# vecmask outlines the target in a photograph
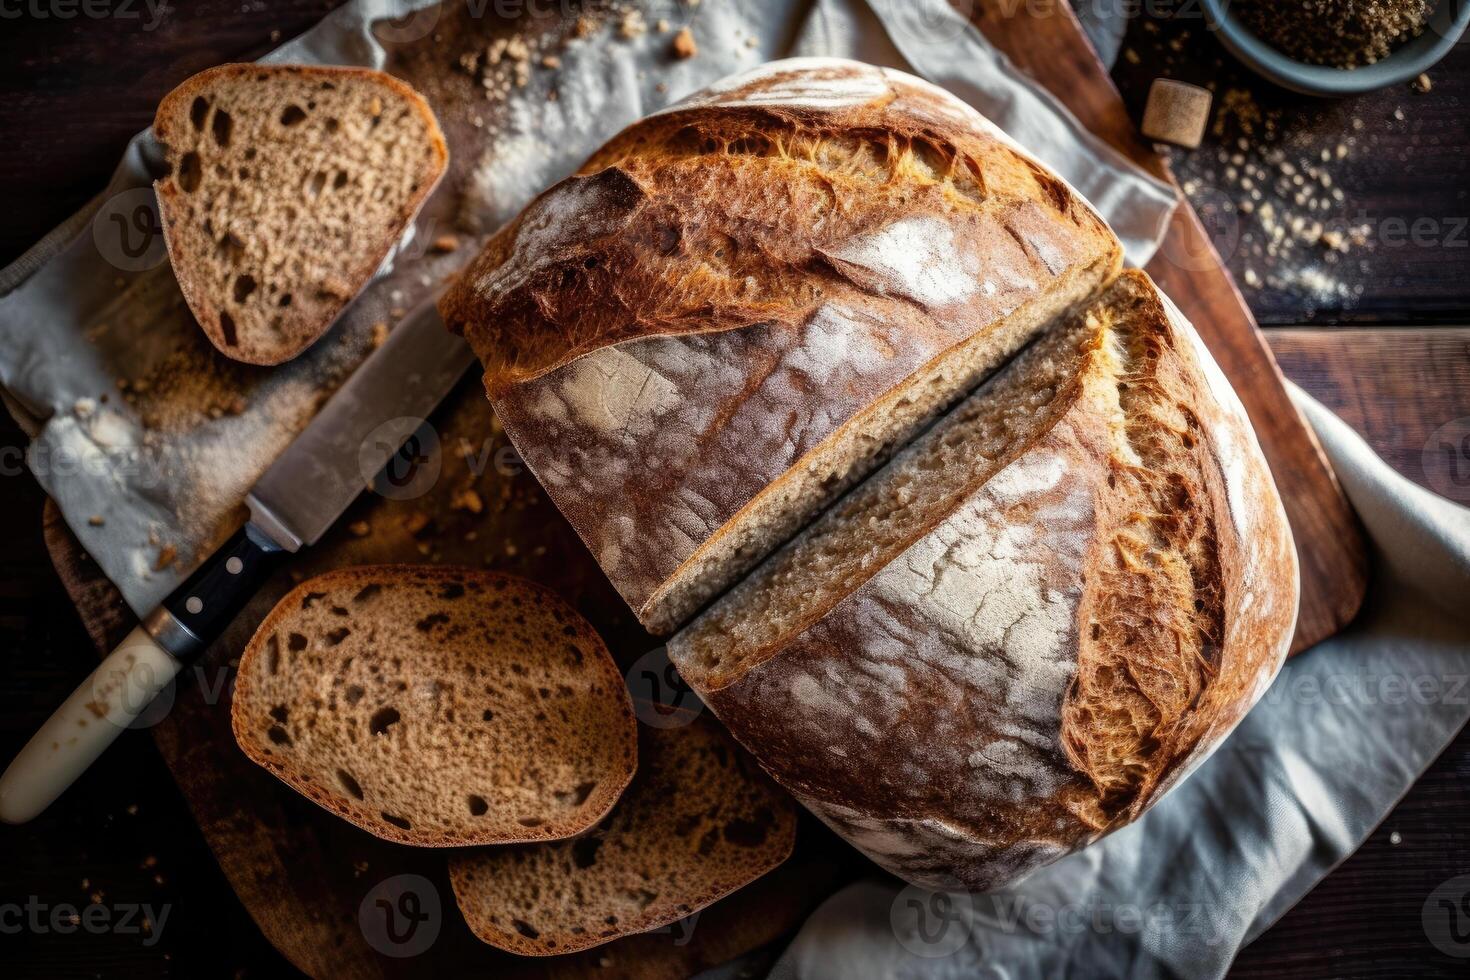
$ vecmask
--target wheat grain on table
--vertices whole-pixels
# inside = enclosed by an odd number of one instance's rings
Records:
[[[1360,157],[1338,178],[1373,215],[1405,221],[1406,244],[1377,249],[1352,283],[1363,287],[1351,309],[1311,301],[1257,269],[1264,285],[1245,294],[1258,318],[1272,325],[1267,338],[1286,374],[1349,421],[1399,472],[1429,486],[1470,470],[1470,460],[1423,450],[1440,425],[1470,415],[1470,249],[1456,251],[1450,225],[1470,208],[1463,195],[1468,160],[1464,101],[1470,88],[1470,50],[1461,45],[1433,74],[1433,91],[1383,93],[1354,108],[1338,104],[1302,104],[1281,124],[1320,156],[1328,132],[1351,128],[1354,114],[1378,132],[1378,154]],[[138,731],[121,740],[115,764],[95,769],[41,821],[4,832],[0,893],[45,910],[98,903],[170,909],[154,942],[146,932],[30,932],[3,938],[9,975],[119,975],[143,977],[243,975],[290,976],[290,967],[267,942],[228,885],[149,735]],[[0,262],[8,262],[97,193],[128,137],[148,124],[158,99],[184,77],[221,61],[253,58],[317,21],[330,5],[317,0],[278,0],[265,9],[222,0],[201,0],[174,8],[156,25],[142,3],[137,17],[8,19],[0,36],[0,184],[13,190],[0,231]],[[1423,901],[1438,882],[1470,870],[1470,734],[1462,734],[1360,850],[1236,961],[1238,976],[1452,976],[1461,967],[1426,944],[1419,923]],[[93,645],[53,567],[42,536],[43,496],[15,460],[25,437],[7,418],[0,427],[0,508],[8,545],[0,556],[0,663],[1,751],[13,753],[65,692],[95,664]],[[1136,119],[1149,82],[1123,58],[1116,77]],[[1418,217],[1447,218],[1439,244],[1414,245],[1410,229]],[[1199,176],[1195,202],[1207,213],[1220,196]],[[1206,71],[1233,72],[1223,54],[1205,46]],[[1243,280],[1249,257],[1245,252],[1227,257],[1238,282]],[[1359,323],[1361,330],[1319,329],[1340,319]],[[98,608],[122,609],[99,585]],[[1085,52],[1048,50],[1049,59],[1085,58]],[[1450,174],[1448,181],[1426,182],[1423,173]],[[1190,179],[1189,164],[1175,160],[1181,178]],[[1251,80],[1232,75],[1234,85],[1250,89]]]

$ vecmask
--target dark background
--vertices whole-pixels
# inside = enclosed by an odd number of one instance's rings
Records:
[[[1470,250],[1448,232],[1470,210],[1470,48],[1462,43],[1434,73],[1431,93],[1392,90],[1340,103],[1291,96],[1245,74],[1194,19],[1153,16],[1132,26],[1115,77],[1137,119],[1152,78],[1166,74],[1249,94],[1271,126],[1270,142],[1295,159],[1307,159],[1355,134],[1359,143],[1332,171],[1345,196],[1338,211],[1350,220],[1435,219],[1442,232],[1433,243],[1393,245],[1380,233],[1345,260],[1327,266],[1352,295],[1328,298],[1300,284],[1302,268],[1324,266],[1323,249],[1314,245],[1276,256],[1255,253],[1266,234],[1258,220],[1231,207],[1241,188],[1223,175],[1240,134],[1234,120],[1197,152],[1173,151],[1174,167],[1207,220],[1235,236],[1226,258],[1241,283],[1250,269],[1263,284],[1244,291],[1288,375],[1336,410],[1406,477],[1427,483],[1426,468],[1455,462],[1425,458],[1422,448],[1435,428],[1470,412]],[[261,937],[222,876],[146,733],[132,732],[43,817],[21,828],[0,827],[0,902],[139,904],[169,911],[156,936],[112,931],[67,934],[0,931],[0,972],[8,976],[290,976],[293,970]],[[29,1],[0,4],[0,185],[8,191],[0,235],[0,264],[8,263],[102,189],[127,139],[149,124],[157,99],[188,75],[222,61],[252,59],[310,26],[335,4],[312,0],[179,0],[155,26],[141,2],[135,18],[35,17]],[[1466,976],[1469,961],[1450,959],[1427,943],[1419,917],[1426,897],[1441,882],[1470,870],[1470,740],[1464,732],[1363,847],[1237,960],[1236,976]],[[27,475],[0,476],[0,753],[7,760],[97,660],[50,564],[40,537],[42,492]],[[0,447],[23,447],[25,438],[7,417],[0,425]]]

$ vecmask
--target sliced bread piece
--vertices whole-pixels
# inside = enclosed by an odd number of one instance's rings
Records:
[[[573,841],[472,851],[450,860],[450,875],[457,902],[473,932],[484,942],[522,955],[537,956],[573,952],[672,923],[738,889],[781,864],[795,846],[795,805],[715,723],[699,718],[681,727],[662,729],[643,726],[638,777],[610,815],[592,832]]]
[[[805,59],[775,63],[725,81],[629,128],[495,236],[440,303],[447,325],[463,332],[485,364],[487,385],[507,434],[646,628],[670,633],[1066,311],[1096,292],[1121,266],[1121,246],[1085,200],[968,105],[917,77],[847,61]]]
[[[576,611],[549,589],[512,576],[467,569],[404,565],[344,569],[311,579],[290,592],[263,621],[241,659],[232,706],[232,729],[247,756],[317,803],[377,836],[406,844],[440,846],[553,840],[579,834],[599,822],[625,789],[636,767],[636,724],[625,684],[601,639]]]
[[[973,396],[792,541],[670,642],[669,653],[682,675],[774,777],[826,822],[891,872],[922,886],[986,890],[1001,886],[1135,819],[1208,756],[1270,684],[1293,637],[1299,585],[1294,547],[1277,492],[1241,405],[1194,331],[1141,272],[1129,272],[1079,315],[1032,346]]]
[[[168,253],[183,294],[208,339],[226,356],[251,364],[272,365],[291,359],[320,337],[390,256],[447,167],[447,146],[430,107],[410,86],[385,73],[357,68],[232,64],[195,74],[163,99],[154,118],[153,133],[165,147],[169,174],[155,183]]]

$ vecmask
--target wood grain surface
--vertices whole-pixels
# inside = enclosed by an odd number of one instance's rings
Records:
[[[1287,374],[1362,433],[1377,452],[1402,475],[1470,507],[1470,450],[1461,441],[1457,424],[1470,420],[1470,327],[1444,327],[1431,329],[1272,329],[1266,336]]]
[[[431,875],[440,896],[449,897],[437,858],[378,842],[296,798],[249,766],[234,749],[223,702],[207,697],[260,618],[288,584],[281,581],[258,597],[210,654],[215,674],[198,678],[206,699],[186,691],[154,735],[236,892],[274,945],[308,975],[395,976],[403,965],[375,955],[352,920],[365,887],[359,867],[368,866],[373,881],[404,872]],[[1355,612],[1366,583],[1366,563],[1352,514],[1284,389],[1269,354],[1191,211],[1180,207],[1152,273],[1195,322],[1246,402],[1287,502],[1303,564],[1303,600],[1295,649],[1302,649],[1342,628]],[[363,539],[346,533],[351,514],[330,538],[297,563],[296,574],[366,562],[429,560],[514,561],[532,578],[554,586],[586,612],[624,665],[656,644],[637,629],[586,553],[529,476],[491,473],[442,475],[428,499],[408,512],[391,500],[367,499],[359,507],[373,531]],[[1121,102],[1070,15],[981,21],[995,42],[1021,59],[1037,48],[1071,56],[1020,62],[1055,90],[1073,92],[1073,112],[1133,157],[1167,178],[1161,160],[1135,140]],[[644,936],[618,945],[641,945],[642,976],[676,976],[696,963],[708,966],[781,935],[818,895],[808,892],[782,916],[774,906],[759,920],[766,927],[742,945],[721,931],[723,907],[712,912],[694,942],[682,948]],[[75,539],[54,519],[48,523],[48,541],[63,582],[77,595],[84,620],[102,649],[131,626],[75,546]],[[394,68],[417,82],[437,109],[457,159],[456,142],[476,138],[462,119],[454,92],[436,80],[445,56],[440,46],[427,42],[395,53]],[[517,964],[464,937],[458,917],[446,917],[454,930],[413,963],[413,969],[522,968],[526,975],[541,975],[542,965]],[[482,434],[492,431],[490,413],[471,382],[440,419],[442,446],[480,446]],[[456,514],[448,507],[454,493],[472,488],[493,505],[485,515]],[[555,964],[559,975],[608,957],[604,950]],[[499,31],[502,26],[466,17],[448,23],[463,31]],[[425,516],[429,505],[434,514],[417,534],[403,534],[409,515]],[[812,850],[804,841],[796,859],[777,878],[803,867]],[[465,457],[444,453],[445,467],[465,467]],[[729,900],[738,905],[761,892],[758,886]],[[487,555],[479,541],[495,542],[498,550]],[[801,880],[832,882],[806,871]],[[834,848],[820,832],[812,831],[826,849]],[[240,783],[256,785],[242,798]],[[747,920],[730,916],[728,927]]]
[[[1143,5],[1150,15],[1133,19],[1113,72],[1133,119],[1140,119],[1151,83],[1158,77],[1172,77],[1213,89],[1216,111],[1199,150],[1167,149],[1169,161],[1218,240],[1228,265],[1261,323],[1270,325],[1419,323],[1470,324],[1470,109],[1470,40],[1462,40],[1428,75],[1432,86],[1428,93],[1406,84],[1339,101],[1303,96],[1263,82],[1231,57],[1205,22],[1199,2],[1162,2]],[[1313,239],[1311,225],[1361,230],[1362,240],[1341,253]],[[1298,204],[1295,195],[1315,183],[1318,209]],[[1283,238],[1276,242],[1268,223],[1286,226]],[[1291,229],[1291,217],[1304,216],[1306,230]],[[1269,220],[1261,204],[1273,202]]]
[[[1359,527],[1312,435],[1285,393],[1278,370],[1250,312],[1225,269],[1206,230],[1191,207],[1177,209],[1159,252],[1146,269],[1197,327],[1247,408],[1279,487],[1297,543],[1302,571],[1302,600],[1294,649],[1296,653],[1335,633],[1357,613],[1367,585],[1367,564]],[[975,9],[975,22],[1015,63],[1052,90],[1085,125],[1124,154],[1160,177],[1174,179],[1164,160],[1140,139],[1122,100],[1067,4],[1016,5],[1005,0],[980,0]]]
[[[441,475],[423,495],[409,500],[366,494],[324,539],[272,579],[172,694],[172,707],[150,730],[227,878],[263,933],[295,967],[313,977],[381,978],[446,973],[516,978],[596,976],[611,966],[617,976],[674,980],[751,952],[787,934],[837,884],[859,873],[866,863],[813,819],[804,818],[796,856],[761,880],[704,911],[684,929],[635,936],[581,954],[524,960],[476,941],[453,906],[444,850],[405,847],[376,839],[312,803],[245,759],[234,743],[229,720],[229,686],[239,652],[273,604],[301,579],[334,568],[383,563],[426,562],[491,567],[550,585],[588,617],[625,671],[658,644],[637,623],[530,473],[508,452],[477,378],[467,378],[432,420],[439,439]],[[371,943],[375,925],[360,922],[360,906],[372,886],[408,873],[425,877],[438,905],[438,938],[423,954],[401,959],[384,956]],[[45,540],[65,589],[77,600],[102,603],[84,609],[82,619],[98,652],[108,650],[133,626],[133,618],[49,502],[45,519]]]
[[[271,30],[293,33],[315,21],[331,4],[298,0],[245,6],[201,0],[173,13],[156,32],[117,20],[80,24],[53,19],[28,21],[11,57],[0,61],[0,130],[15,135],[14,152],[0,155],[0,171],[9,181],[43,192],[23,197],[0,228],[0,249],[11,258],[100,187],[124,139],[147,123],[157,98],[187,73],[219,61],[256,56],[269,46]],[[128,736],[114,752],[115,768],[98,768],[43,821],[12,836],[23,855],[0,873],[21,894],[37,892],[50,901],[86,901],[89,889],[106,887],[110,898],[159,895],[179,900],[167,942],[148,948],[132,935],[116,933],[86,937],[33,936],[24,962],[54,975],[120,972],[129,975],[280,975],[285,967],[251,932],[250,921],[210,864],[203,841],[142,737]],[[1247,975],[1429,974],[1451,963],[1428,949],[1417,929],[1418,904],[1438,881],[1470,866],[1466,830],[1447,815],[1464,812],[1470,748],[1464,735],[1375,838],[1268,935],[1244,953],[1236,967]],[[1454,347],[1411,331],[1356,332],[1350,348],[1334,348],[1329,335],[1304,331],[1272,342],[1290,373],[1356,425],[1411,478],[1424,479],[1453,458],[1421,455],[1419,477],[1411,469],[1419,444],[1396,433],[1400,424],[1421,431],[1432,420],[1467,416],[1465,360],[1451,361],[1446,389],[1421,385],[1419,365],[1453,355]],[[19,542],[0,567],[0,636],[14,643],[5,662],[7,689],[30,694],[5,720],[6,748],[13,749],[87,667],[79,649],[81,627],[40,564],[36,517],[41,497],[28,476],[4,481]],[[70,585],[88,592],[92,609],[121,609],[113,594],[80,566]],[[208,765],[212,760],[183,740],[158,742],[177,766]],[[140,53],[134,78],[119,86],[117,62],[103,54],[120,45]],[[1091,52],[1063,44],[1056,56],[1085,65]],[[313,962],[338,966],[336,951],[330,947],[315,952]],[[231,793],[247,797],[254,785],[225,779]],[[1374,365],[1380,356],[1399,366],[1380,375]],[[197,909],[199,897],[216,894],[209,911]],[[18,446],[19,434],[7,425],[6,445]],[[1390,827],[1403,828],[1402,841],[1390,841]],[[129,778],[131,769],[147,775],[140,784]],[[49,521],[52,538],[65,531]]]

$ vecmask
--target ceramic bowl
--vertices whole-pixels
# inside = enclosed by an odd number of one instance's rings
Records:
[[[1235,16],[1232,0],[1201,0],[1210,24],[1227,49],[1244,63],[1266,78],[1286,88],[1305,94],[1321,96],[1347,96],[1405,83],[1430,69],[1454,47],[1470,25],[1470,0],[1438,0],[1428,25],[1420,36],[1398,47],[1378,63],[1347,70],[1297,61],[1256,35]]]

